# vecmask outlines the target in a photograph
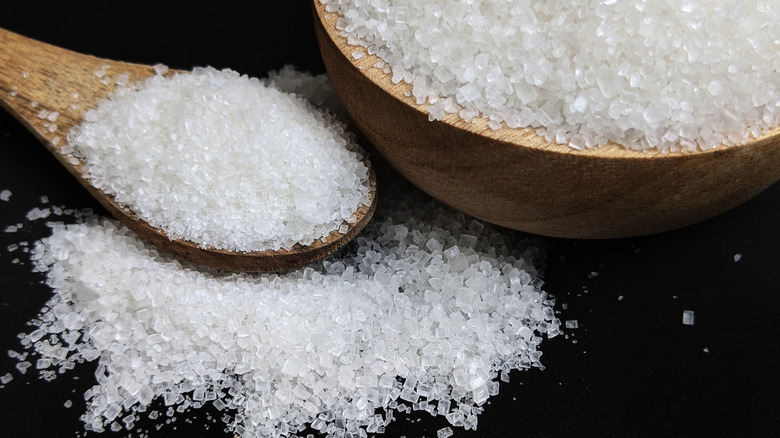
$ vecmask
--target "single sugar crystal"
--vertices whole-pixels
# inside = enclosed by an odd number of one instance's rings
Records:
[[[685,325],[693,325],[694,323],[694,311],[690,310],[684,310],[683,312],[682,319],[682,323]]]
[[[453,436],[454,433],[451,427],[445,427],[443,428],[438,430],[437,433],[437,438],[447,438]]]

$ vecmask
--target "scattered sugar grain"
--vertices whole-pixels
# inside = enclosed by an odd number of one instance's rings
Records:
[[[121,88],[111,97],[86,114],[84,123],[67,134],[69,143],[76,148],[76,156],[85,161],[85,174],[92,183],[172,238],[189,240],[203,246],[239,251],[290,248],[296,244],[307,245],[337,229],[363,204],[369,204],[370,190],[364,154],[344,125],[328,112],[315,107],[306,100],[232,71],[198,68],[187,74],[153,77],[135,87]]]
[[[34,208],[28,211],[26,215],[27,220],[32,221],[48,218],[51,213],[51,208],[44,208],[42,209],[38,207],[34,207]]]
[[[454,434],[453,430],[449,427],[445,427],[443,428],[438,430],[437,433],[437,438],[446,438],[450,437]]]
[[[428,102],[432,120],[443,117],[437,102],[449,99],[454,103],[447,113],[456,113],[469,122],[479,113],[493,129],[503,126],[533,129],[546,139],[581,149],[595,147],[612,142],[637,150],[687,151],[742,144],[780,124],[780,78],[777,74],[780,8],[777,2],[745,0],[737,6],[721,1],[689,0],[682,9],[676,0],[637,0],[594,2],[589,0],[517,2],[502,0],[461,1],[441,0],[322,0],[327,10],[340,15],[336,28],[356,47],[369,48],[383,60],[394,83],[405,82],[412,86],[411,96]]]
[[[687,325],[694,325],[694,321],[695,317],[694,311],[690,310],[685,310],[683,311],[682,320],[682,324]]]
[[[17,363],[15,367],[21,374],[25,374],[26,373],[28,368],[32,365],[30,362],[22,360],[22,361]]]
[[[13,380],[13,375],[9,373],[7,373],[1,376],[0,377],[0,384],[2,384],[4,385],[8,383]]]
[[[0,200],[6,202],[10,201],[12,194],[11,190],[7,189],[2,189],[4,190],[0,191]]]
[[[740,262],[742,259],[742,254],[740,253],[736,253],[735,255],[734,253],[733,260],[735,262]]]

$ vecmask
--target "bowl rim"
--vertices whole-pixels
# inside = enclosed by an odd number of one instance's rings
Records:
[[[672,151],[654,148],[646,149],[632,149],[613,142],[600,146],[578,149],[568,145],[549,142],[537,134],[535,128],[511,128],[503,124],[497,131],[488,126],[488,119],[480,115],[467,122],[456,114],[450,113],[439,120],[431,123],[439,122],[472,135],[482,136],[511,146],[533,149],[543,152],[578,156],[585,159],[636,160],[676,160],[710,156],[719,157],[732,154],[752,146],[770,142],[776,137],[780,137],[780,125],[759,137],[751,139],[745,144],[728,146],[720,145],[707,149]],[[427,108],[432,104],[426,103],[418,104],[411,94],[412,85],[402,80],[397,83],[393,83],[391,76],[373,65],[386,62],[377,55],[368,53],[365,47],[349,44],[348,40],[335,28],[339,17],[338,13],[326,11],[326,4],[319,0],[313,0],[315,16],[330,40],[346,60],[367,79],[407,107],[423,116],[428,117]],[[360,50],[364,56],[356,58],[350,54]]]

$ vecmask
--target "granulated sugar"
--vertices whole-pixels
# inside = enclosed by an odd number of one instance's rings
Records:
[[[554,301],[541,290],[542,282],[534,264],[540,255],[533,241],[464,216],[395,181],[386,180],[374,218],[354,241],[316,265],[282,274],[226,274],[181,263],[139,240],[133,233],[112,220],[96,217],[90,212],[50,205],[53,214],[74,217],[76,224],[51,223],[52,235],[32,246],[33,269],[44,274],[54,294],[22,338],[23,352],[8,351],[18,361],[15,374],[34,373],[48,381],[86,361],[97,361],[96,384],[84,394],[88,410],[81,416],[88,431],[133,429],[141,416],[161,424],[175,414],[210,404],[221,412],[227,429],[245,437],[294,437],[313,430],[325,436],[363,437],[383,432],[399,412],[423,411],[445,417],[451,426],[474,430],[489,398],[499,393],[499,381],[508,381],[509,371],[540,367],[540,341],[559,335],[561,323],[553,312]],[[267,80],[276,87],[305,96],[333,109],[331,83],[287,69]],[[167,413],[149,407],[153,400],[162,401]],[[453,430],[445,426],[436,434],[450,436]]]
[[[232,71],[200,67],[189,74],[177,74],[169,78],[157,75],[136,86],[119,88],[113,96],[86,114],[84,123],[69,133],[68,140],[85,163],[86,175],[96,187],[111,195],[153,226],[162,229],[170,238],[190,240],[202,246],[239,251],[287,249],[298,243],[307,245],[337,229],[345,222],[354,222],[358,207],[369,202],[368,168],[354,138],[335,117],[303,99]],[[289,70],[276,74],[281,82]]]
[[[288,65],[277,71],[272,71],[261,82],[266,85],[277,89],[283,92],[298,95],[317,106],[323,108],[336,115],[339,120],[347,120],[348,115],[339,98],[327,74],[312,75],[308,73],[299,71],[294,66]]]
[[[129,428],[155,398],[180,412],[206,403],[236,411],[227,428],[242,436],[294,436],[308,426],[328,436],[363,436],[384,431],[395,410],[423,409],[446,418],[452,426],[474,429],[485,402],[498,392],[498,376],[514,369],[541,367],[538,346],[544,337],[557,336],[560,326],[534,266],[535,247],[428,200],[418,193],[395,189],[382,198],[374,220],[354,242],[319,264],[282,275],[225,274],[195,269],[157,252],[115,221],[92,216],[77,224],[52,223],[52,236],[36,243],[32,253],[36,271],[43,272],[54,294],[35,321],[36,326],[21,342],[34,356],[19,355],[49,379],[81,362],[98,360],[97,384],[86,393],[87,411],[82,417],[88,430]]]
[[[353,45],[363,46],[387,62],[378,64],[397,83],[403,81],[413,85],[412,94],[419,103],[429,103],[430,119],[441,119],[447,113],[458,113],[465,121],[482,114],[492,127],[534,128],[549,141],[568,144],[579,149],[614,142],[634,149],[693,150],[741,144],[780,124],[780,9],[777,2],[750,0],[737,2],[698,0],[630,0],[518,1],[496,0],[319,0],[341,16],[337,26]]]

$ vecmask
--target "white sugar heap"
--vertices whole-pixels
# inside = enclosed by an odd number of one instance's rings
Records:
[[[159,75],[133,87],[120,88],[114,95],[86,114],[84,123],[69,133],[68,140],[85,163],[87,175],[94,185],[127,206],[136,214],[174,239],[187,239],[203,246],[239,251],[289,248],[298,243],[307,245],[337,229],[345,222],[354,222],[358,207],[369,202],[368,168],[354,138],[336,118],[301,98],[230,70],[218,71],[212,68],[198,68],[187,74],[178,74],[169,78]],[[286,70],[278,74],[283,80],[292,71]]]
[[[780,124],[780,3],[762,0],[725,1],[721,0],[546,0],[540,1],[518,0],[321,0],[329,11],[341,14],[337,26],[352,44],[364,46],[387,62],[377,64],[392,76],[394,82],[410,82],[418,103],[428,102],[430,119],[442,119],[446,113],[457,113],[467,121],[480,114],[489,119],[490,127],[534,128],[549,141],[568,144],[579,149],[615,142],[630,148],[686,151],[741,144]]]
[[[515,233],[507,233],[443,207],[415,191],[385,180],[385,191],[374,219],[355,241],[319,264],[280,275],[221,274],[184,265],[148,246],[116,222],[75,211],[76,225],[52,224],[52,236],[34,244],[32,255],[36,271],[44,272],[55,294],[32,323],[34,330],[22,337],[23,353],[9,351],[22,375],[32,366],[47,381],[85,361],[97,361],[96,385],[85,393],[87,411],[82,417],[88,430],[133,430],[139,417],[159,418],[152,401],[162,401],[169,413],[182,412],[209,404],[224,414],[228,429],[244,437],[292,437],[312,430],[331,437],[360,437],[383,432],[397,412],[419,411],[444,416],[452,426],[475,429],[485,402],[499,391],[499,380],[508,381],[510,370],[541,367],[538,346],[543,338],[559,335],[561,322],[554,316],[553,301],[540,289],[542,282],[533,262],[539,251]],[[271,76],[274,86],[331,105],[333,89],[327,81],[287,69]]]
[[[53,235],[37,243],[32,251],[37,271],[45,272],[54,294],[34,323],[38,326],[21,341],[40,356],[35,365],[49,379],[83,361],[98,360],[97,384],[85,394],[88,410],[82,417],[88,430],[131,428],[155,398],[180,412],[211,403],[218,409],[236,410],[228,429],[245,437],[291,437],[308,427],[327,435],[356,437],[384,431],[396,411],[420,410],[445,417],[454,426],[474,429],[483,404],[498,392],[499,378],[506,381],[510,370],[540,367],[538,343],[559,333],[559,324],[533,264],[535,249],[516,239],[422,198],[397,191],[383,199],[374,222],[346,249],[318,265],[281,275],[218,274],[184,266],[141,242],[133,233],[110,220],[93,217],[77,225],[53,224]]]

